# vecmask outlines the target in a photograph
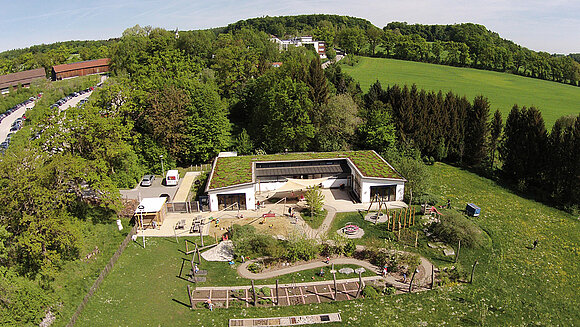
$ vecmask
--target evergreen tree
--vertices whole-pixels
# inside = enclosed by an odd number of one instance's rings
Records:
[[[327,103],[329,96],[329,88],[327,82],[326,77],[323,70],[321,66],[320,58],[317,55],[310,63],[307,79],[306,81],[310,89],[310,98],[316,107]]]
[[[465,141],[465,154],[463,162],[468,165],[478,165],[482,162],[486,155],[486,143],[489,132],[488,117],[489,119],[489,103],[486,97],[481,96],[477,96],[474,100],[473,104],[467,112],[466,120]]]
[[[497,150],[499,140],[503,128],[503,124],[501,112],[497,109],[490,124],[490,140],[489,144],[490,156],[490,168],[493,170],[495,157],[495,153]]]

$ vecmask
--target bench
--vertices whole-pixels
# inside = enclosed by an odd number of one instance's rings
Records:
[[[185,219],[181,219],[183,220],[178,221],[175,226],[175,229],[185,229]]]
[[[274,213],[266,213],[261,216],[264,218],[272,218],[276,217],[276,214]]]

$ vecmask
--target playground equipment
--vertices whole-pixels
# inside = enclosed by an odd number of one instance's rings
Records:
[[[360,229],[359,226],[355,225],[345,225],[347,226],[343,227],[343,232],[348,235],[352,235],[354,234]]]
[[[378,203],[378,207],[376,213],[377,214],[371,215],[369,216],[369,220],[374,221],[375,225],[376,224],[380,221],[378,220],[384,220],[380,218],[384,215],[381,211],[383,205],[386,212],[386,218],[383,222],[388,220],[389,218],[389,214],[387,204],[385,200],[384,202],[383,197],[382,197],[377,194],[375,194],[375,195],[372,199],[366,214],[364,219],[366,219],[370,212],[373,204],[376,202]]]

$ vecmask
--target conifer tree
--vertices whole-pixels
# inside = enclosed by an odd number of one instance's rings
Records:
[[[486,97],[478,96],[474,100],[473,105],[467,112],[466,120],[465,141],[465,150],[464,163],[468,165],[478,165],[482,162],[486,155],[486,143],[489,132],[488,117],[489,119],[489,103]]]
[[[490,140],[489,144],[490,156],[490,168],[493,170],[495,157],[495,153],[497,150],[499,140],[503,128],[503,124],[501,112],[497,109],[490,124]]]

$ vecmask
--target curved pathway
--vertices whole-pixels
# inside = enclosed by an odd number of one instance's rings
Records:
[[[335,265],[352,264],[361,266],[370,271],[373,271],[379,274],[379,268],[369,263],[369,262],[351,258],[346,258],[343,257],[339,258],[331,259],[329,265],[322,261],[318,260],[277,270],[260,273],[252,273],[247,268],[249,264],[260,260],[261,259],[250,260],[245,262],[238,266],[237,271],[240,276],[244,278],[257,280],[260,279],[265,279],[277,277],[283,275],[301,271],[330,266],[334,263]]]
[[[342,257],[330,259],[330,263],[328,264],[320,260],[312,261],[307,263],[296,265],[281,269],[259,273],[252,273],[247,269],[248,265],[261,259],[261,258],[247,261],[238,266],[237,271],[240,276],[244,278],[256,280],[272,278],[291,273],[323,267],[327,267],[333,264],[337,265],[348,264],[352,264],[360,266],[370,271],[380,274],[382,269],[365,261],[352,258]],[[420,286],[425,286],[431,283],[431,274],[432,264],[425,258],[420,256],[421,263],[418,267],[418,273],[416,274],[414,284]],[[401,290],[408,286],[411,276],[407,276],[407,282],[405,283],[391,275],[388,275],[382,279]],[[357,246],[357,250],[364,249],[362,246]]]

